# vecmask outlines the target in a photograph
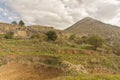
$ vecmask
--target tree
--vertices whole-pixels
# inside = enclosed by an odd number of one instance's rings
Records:
[[[94,35],[96,36],[93,36],[89,37],[87,41],[88,43],[89,44],[93,46],[93,50],[95,50],[96,51],[98,47],[102,47],[102,46],[104,42],[104,41],[101,37]]]
[[[57,38],[58,37],[55,31],[50,31],[46,33],[48,40],[55,41]]]
[[[19,26],[21,26],[21,27],[25,25],[25,24],[21,19],[19,22]]]
[[[11,23],[11,24],[16,25],[18,24],[16,23],[18,22],[14,21],[12,22]]]

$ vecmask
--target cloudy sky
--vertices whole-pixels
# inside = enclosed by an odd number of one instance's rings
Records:
[[[55,28],[64,29],[70,26],[81,19],[88,16],[94,18],[95,18],[102,21],[106,23],[110,23],[111,24],[120,26],[120,0],[0,0],[0,22],[10,22],[16,20],[14,21],[18,21],[21,19],[25,21],[27,25],[34,25],[36,24],[41,25],[54,26]]]

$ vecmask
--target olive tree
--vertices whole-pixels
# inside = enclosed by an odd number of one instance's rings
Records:
[[[87,41],[88,43],[88,44],[92,45],[94,51],[95,50],[96,51],[98,47],[102,47],[102,46],[104,42],[103,38],[100,37],[96,35],[94,36],[90,36]]]

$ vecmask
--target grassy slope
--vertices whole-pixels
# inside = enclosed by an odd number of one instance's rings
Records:
[[[96,75],[81,75],[72,77],[70,76],[56,79],[54,80],[120,80],[120,75],[104,75],[98,74]]]
[[[80,46],[75,47],[67,45],[59,45],[54,43],[42,42],[41,42],[38,40],[30,39],[32,40],[13,39],[8,39],[8,40],[3,38],[4,36],[5,35],[0,35],[0,55],[13,54],[20,54],[25,55],[23,54],[30,55],[48,55],[60,57],[63,61],[64,60],[68,61],[74,64],[81,64],[85,66],[88,70],[89,72],[93,72],[91,71],[97,68],[100,69],[102,69],[101,68],[106,70],[111,70],[111,71],[120,73],[120,56],[117,56],[113,54],[109,54],[97,52],[86,50],[84,50],[84,48]],[[58,78],[58,80],[120,80],[119,74],[117,75],[112,75],[108,74],[104,75],[97,74],[99,75],[87,74],[89,75],[85,75],[71,76]],[[33,32],[37,30],[40,32],[45,30],[46,32],[46,29],[41,29],[35,28],[35,30],[33,30]],[[82,51],[78,53],[80,54],[73,54],[73,51],[79,51],[77,50],[81,50]],[[49,29],[52,30],[52,29],[53,28]],[[57,80],[56,78],[55,80]]]
[[[110,70],[111,71],[120,73],[120,56],[117,56],[113,54],[107,54],[93,51],[87,50],[80,46],[75,47],[67,45],[61,45],[50,42],[42,42],[36,39],[25,39],[27,40],[21,39],[7,39],[1,38],[4,36],[2,35],[1,34],[0,49],[0,55],[13,54],[31,55],[48,55],[60,57],[63,60],[65,60],[70,62],[74,64],[81,64],[85,66],[88,70],[90,72],[97,68],[98,69]],[[116,74],[114,75],[107,74],[103,75],[99,74],[94,75],[92,74],[87,74],[89,75],[85,75],[71,76],[73,75],[66,77],[61,77],[54,80],[104,80],[118,80],[120,79],[119,74],[117,76]],[[80,50],[82,51],[78,53],[80,54],[74,54],[71,52],[76,50]],[[60,49],[60,53],[59,51]],[[65,51],[66,50],[68,51]]]
[[[42,42],[35,40],[19,40],[11,39],[5,40],[7,39],[1,39],[0,44],[0,53],[1,55],[6,54],[20,54],[37,55],[48,55],[57,56],[64,60],[68,61],[74,64],[81,64],[85,66],[85,67],[90,69],[90,71],[95,68],[101,68],[108,69],[114,71],[120,72],[120,56],[117,56],[113,54],[108,54],[100,53],[92,51],[87,51],[78,47],[79,48],[71,47],[66,45],[62,46],[64,45],[59,46],[58,44],[43,42]],[[73,49],[74,50],[80,50],[82,51],[78,54],[72,54]],[[85,53],[89,52],[89,54],[87,54]],[[60,53],[59,50],[62,50]],[[65,50],[68,50],[66,53]],[[58,52],[55,51],[58,50]]]

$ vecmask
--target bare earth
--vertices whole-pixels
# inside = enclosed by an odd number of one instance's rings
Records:
[[[40,65],[37,64],[33,65],[30,63],[31,64],[22,63],[12,62],[10,63],[6,64],[8,65],[2,65],[4,66],[0,67],[0,80],[49,80],[53,78],[55,78],[61,75],[62,72],[63,71],[57,68],[50,67],[40,64],[42,65],[38,64]]]

